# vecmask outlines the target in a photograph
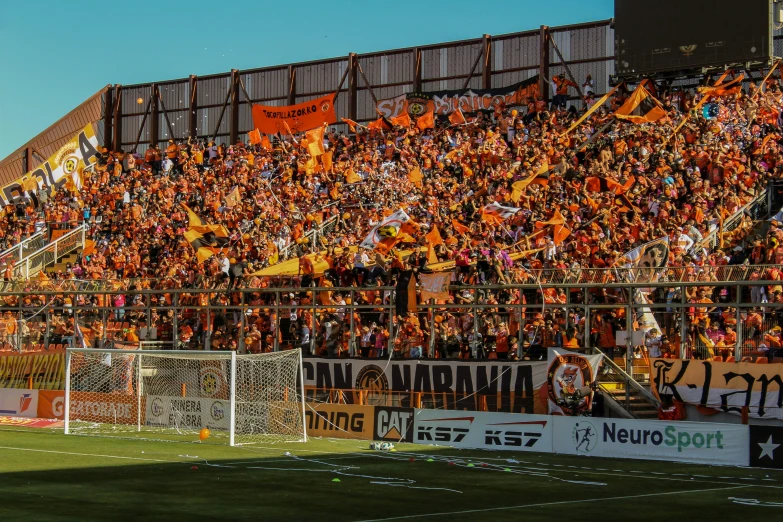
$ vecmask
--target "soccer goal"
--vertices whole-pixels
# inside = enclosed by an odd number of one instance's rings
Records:
[[[238,355],[233,352],[201,352],[197,351],[90,349],[75,348],[66,350],[66,369],[64,434],[78,434],[194,441],[209,433],[208,442],[235,444],[306,441],[302,380],[296,378],[302,371],[301,350],[296,350],[254,355]]]

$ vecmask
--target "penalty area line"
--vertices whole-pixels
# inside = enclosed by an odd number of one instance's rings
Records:
[[[0,449],[22,451],[46,453],[66,455],[88,457],[94,457],[118,459],[170,463],[178,463],[182,461],[173,461],[167,460],[146,458],[122,456],[99,454],[94,454],[70,452],[52,450],[12,447],[0,446]]]
[[[750,485],[739,485],[730,487],[701,489],[682,491],[674,491],[662,493],[655,493],[625,496],[607,497],[578,500],[559,501],[553,502],[528,504],[489,508],[435,513],[408,515],[377,519],[369,519],[358,522],[381,522],[419,518],[457,515],[529,508],[574,504],[620,500],[626,500],[651,497],[674,495],[681,495],[714,491],[719,491],[754,487]]]

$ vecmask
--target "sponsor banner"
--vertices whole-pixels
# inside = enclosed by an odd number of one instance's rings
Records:
[[[40,390],[38,393],[37,417],[44,419],[58,419],[62,420],[64,417],[64,391]]]
[[[336,94],[329,94],[322,97],[289,106],[271,106],[256,104],[252,104],[252,114],[254,127],[262,133],[269,134],[279,133],[285,135],[291,133],[302,132],[320,127],[326,124],[335,123],[337,120],[333,101]]]
[[[70,181],[74,184],[76,188],[81,188],[81,176],[84,169],[91,167],[97,162],[97,154],[98,140],[90,123],[42,164],[20,178],[3,187],[0,191],[0,199],[3,205],[13,202],[24,195],[26,191],[37,189],[44,190],[51,194]]]
[[[750,444],[749,448],[750,466],[759,467],[783,469],[783,427],[778,426],[756,425],[749,425],[750,435],[749,440]]]
[[[146,412],[144,426],[184,429],[197,429],[206,428],[218,430],[229,431],[230,415],[230,401],[221,399],[182,397],[155,395],[148,395],[146,399]]]
[[[659,398],[666,395],[688,404],[717,409],[722,411],[740,415],[743,407],[748,406],[750,417],[783,419],[783,364],[728,363],[698,360],[651,359],[652,390]]]
[[[33,418],[37,417],[38,394],[38,390],[22,389],[0,389],[0,415]]]
[[[480,396],[495,396],[499,394],[513,398],[513,411],[519,413],[535,413],[536,392],[546,381],[547,362],[464,361],[418,360],[383,361],[367,360],[339,360],[320,358],[305,358],[303,362],[305,386],[321,389],[356,389],[368,392],[368,401],[377,399],[382,403],[388,392],[412,392],[456,394],[456,398]]]
[[[419,444],[441,444],[455,447],[479,449],[505,449],[521,451],[552,452],[552,417],[543,415],[525,415],[509,413],[454,411],[415,409],[415,417],[413,442]]]
[[[319,403],[305,403],[306,430],[308,437],[327,437],[372,440],[374,436],[374,407],[354,405]]]
[[[75,422],[79,421],[118,424],[130,424],[135,425],[138,421],[137,409],[138,399],[135,394],[86,392],[70,392],[70,421]],[[142,411],[144,411],[144,397],[142,397]],[[142,425],[145,419],[142,418]]]
[[[464,113],[493,110],[496,105],[503,103],[508,106],[525,104],[527,97],[538,95],[538,74],[526,80],[506,87],[487,89],[470,89],[466,91],[452,90],[417,92],[408,93],[389,99],[379,100],[376,107],[378,112],[384,117],[388,118],[400,116],[406,108],[410,116],[416,117],[432,110],[437,115],[448,115],[459,109]]]
[[[373,438],[374,440],[394,442],[413,442],[414,410],[410,408],[376,406]]]
[[[587,356],[565,350],[549,348],[548,352],[547,393],[549,414],[576,415],[590,410],[592,403],[592,391],[591,386],[596,378],[602,356],[598,355]]]
[[[717,424],[693,422],[672,422],[649,420],[609,419],[557,416],[553,418],[553,449],[554,453],[616,458],[672,461],[713,465],[732,465],[747,466],[749,462],[748,454],[749,436],[748,426],[737,424]]]
[[[63,424],[61,421],[52,420],[46,419],[32,418],[12,417],[0,416],[0,427],[8,426],[13,427],[42,428],[62,428]]]
[[[32,389],[63,389],[65,380],[65,354],[61,352],[50,354],[16,354],[0,356],[0,388],[28,388],[28,380],[31,376],[33,380]]]

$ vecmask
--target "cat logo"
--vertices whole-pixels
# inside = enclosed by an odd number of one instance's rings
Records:
[[[330,104],[329,102],[325,102],[321,105],[321,109],[323,113],[327,112],[330,108]]]
[[[375,407],[375,417],[374,440],[397,442],[413,442],[413,418],[414,414],[412,408],[384,407]]]

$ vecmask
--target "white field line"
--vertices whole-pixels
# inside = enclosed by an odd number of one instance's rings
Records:
[[[528,508],[597,502],[604,502],[616,500],[625,500],[654,497],[673,495],[686,495],[686,494],[737,489],[752,487],[748,485],[741,485],[732,487],[701,489],[684,491],[675,491],[663,493],[655,493],[636,495],[597,498],[580,500],[560,501],[544,503],[528,504],[490,508],[423,514],[408,515],[378,519],[368,519],[359,522],[382,522],[418,518],[433,517],[490,512]]]

